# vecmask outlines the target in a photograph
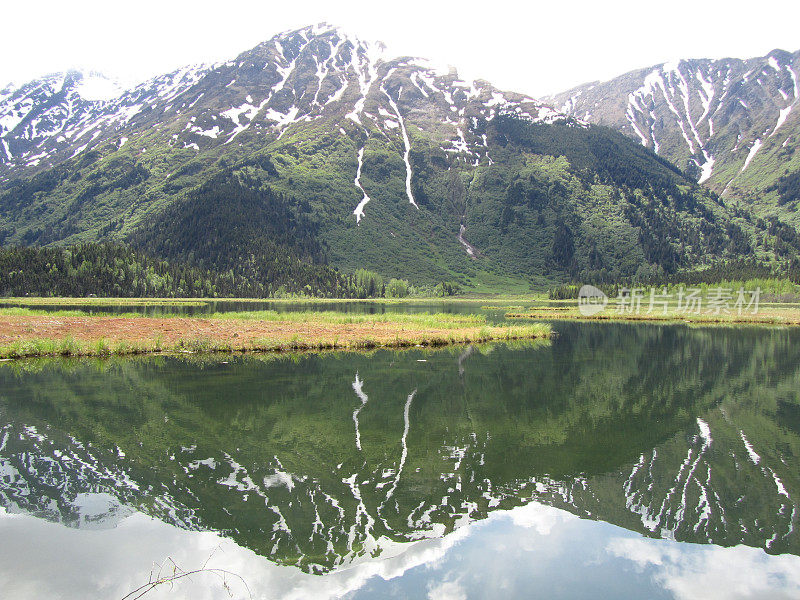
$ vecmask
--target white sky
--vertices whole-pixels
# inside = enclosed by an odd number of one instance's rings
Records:
[[[544,2],[401,0],[389,3],[380,1],[228,0],[32,0],[5,4],[0,10],[0,85],[7,81],[25,81],[45,73],[76,67],[97,69],[131,83],[190,63],[226,60],[284,30],[323,21],[344,27],[365,40],[383,40],[391,53],[421,56],[458,67],[463,77],[488,79],[498,87],[539,96],[560,91],[590,80],[611,78],[630,70],[678,58],[760,57],[776,47],[792,51],[800,50],[800,0],[761,0],[755,3],[736,0],[611,0]]]

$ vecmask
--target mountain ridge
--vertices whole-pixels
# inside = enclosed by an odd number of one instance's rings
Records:
[[[684,59],[634,70],[604,82],[590,82],[542,99],[560,107],[562,111],[594,123],[602,123],[623,132],[668,159],[724,198],[750,206],[761,216],[775,215],[796,225],[800,220],[796,212],[796,203],[789,207],[784,206],[796,200],[780,194],[777,188],[778,179],[799,172],[798,131],[800,123],[800,51],[792,52],[776,49],[764,56],[745,59]]]

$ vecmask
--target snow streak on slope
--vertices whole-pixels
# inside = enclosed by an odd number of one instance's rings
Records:
[[[703,139],[697,128],[708,118],[714,96],[714,88],[698,68],[694,78],[700,83],[698,93],[703,111],[697,123],[693,120],[690,87],[681,69],[684,62],[680,61],[676,64],[665,64],[652,71],[645,77],[643,85],[628,96],[628,105],[626,111],[626,118],[644,146],[650,146],[657,152],[659,147],[656,131],[657,118],[653,110],[662,100],[672,115],[692,158],[701,171],[702,182],[709,179],[713,171],[714,159],[707,148],[709,139]],[[709,131],[713,128],[709,123]]]
[[[357,75],[360,94],[352,112],[345,116],[362,126],[361,116],[370,90],[373,84],[378,78],[377,67],[377,62],[383,52],[381,48],[368,45],[363,45],[356,40],[354,51],[356,54],[357,61],[353,61],[353,67]]]
[[[476,256],[476,251],[474,247],[468,242],[464,239],[464,235],[466,228],[463,222],[460,226],[458,237],[458,241],[464,246],[466,252],[470,257],[475,258]]]
[[[403,416],[404,422],[404,427],[401,442],[402,447],[400,460],[398,466],[394,480],[390,488],[387,492],[385,499],[381,506],[391,498],[397,487],[408,455],[407,439],[410,427],[409,413],[412,402],[416,393],[416,389],[410,393],[405,404]]]
[[[741,172],[744,172],[747,168],[752,160],[761,148],[762,144],[761,139],[757,139],[753,144],[746,159],[742,168],[741,167]]]
[[[296,56],[284,67],[274,65],[280,78],[277,83],[273,85],[268,94],[257,108],[246,103],[238,109],[234,108],[221,114],[233,119],[237,126],[225,143],[230,143],[238,134],[250,127],[256,117],[270,102],[279,93],[285,88],[289,78],[296,70],[297,62],[308,43],[301,45]],[[276,127],[280,129],[279,140],[285,131],[285,127],[294,122],[299,112],[299,108],[293,105],[285,112],[279,112],[271,107],[265,114],[266,118],[274,122]],[[243,124],[232,118],[231,114],[241,115],[242,111],[247,118],[247,122]],[[275,46],[283,55],[281,44],[276,39]]]
[[[361,172],[362,172],[364,147],[362,147],[358,152],[357,159],[358,157],[358,163],[356,176],[354,182],[355,186],[364,194],[362,199],[354,210],[353,213],[356,217],[357,224],[360,224],[360,220],[364,217],[364,208],[371,198],[367,195],[360,182]]]
[[[739,431],[740,435],[747,452],[750,459],[754,465],[758,465],[761,459],[759,455],[755,452],[752,445],[746,437],[743,431]]]
[[[398,119],[405,148],[404,155],[404,160],[406,168],[406,192],[410,203],[419,209],[413,195],[411,184],[412,178],[412,171],[410,163],[410,154],[411,146],[404,120],[395,101],[391,97],[385,89],[383,91],[387,98]],[[401,87],[398,96],[402,91]]]

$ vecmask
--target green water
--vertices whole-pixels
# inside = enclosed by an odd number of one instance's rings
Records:
[[[0,579],[12,582],[13,597],[120,597],[147,580],[154,561],[175,560],[184,568],[216,564],[242,576],[254,597],[421,597],[449,592],[452,597],[493,597],[502,578],[507,597],[530,597],[533,588],[546,597],[712,597],[701,592],[716,580],[719,597],[797,597],[800,593],[800,545],[797,501],[800,491],[800,331],[774,328],[691,328],[676,326],[561,323],[553,340],[532,344],[456,347],[445,350],[263,357],[159,357],[128,360],[15,362],[0,365],[0,559]],[[145,597],[227,597],[219,581],[209,572],[171,590],[155,590]],[[249,597],[240,581],[228,579],[236,597]]]
[[[279,312],[318,311],[333,311],[351,314],[418,313],[433,313],[437,312],[467,314],[481,313],[501,318],[507,311],[500,306],[487,311],[481,302],[451,300],[409,301],[385,302],[370,300],[336,301],[335,302],[296,300],[256,301],[216,300],[200,301],[196,304],[166,302],[155,304],[99,304],[95,305],[78,303],[72,304],[40,304],[32,305],[0,299],[0,307],[29,307],[35,310],[54,311],[77,310],[96,315],[137,314],[152,316],[170,315],[199,316],[220,312],[228,312],[273,310]],[[497,306],[498,302],[486,301],[490,304]]]

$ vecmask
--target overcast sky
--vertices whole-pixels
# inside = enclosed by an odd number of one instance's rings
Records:
[[[704,0],[683,1],[613,0],[536,2],[404,0],[393,2],[270,0],[104,0],[33,0],[5,4],[2,8],[3,25],[0,40],[0,85],[7,81],[25,81],[42,74],[72,67],[93,68],[132,83],[186,64],[228,59],[284,30],[323,21],[342,26],[365,40],[383,40],[391,53],[421,56],[458,67],[463,77],[488,79],[499,87],[538,96],[558,92],[587,81],[610,78],[630,70],[682,57],[707,58],[760,56],[777,47],[792,51],[800,50],[800,0],[762,0],[755,2]]]

